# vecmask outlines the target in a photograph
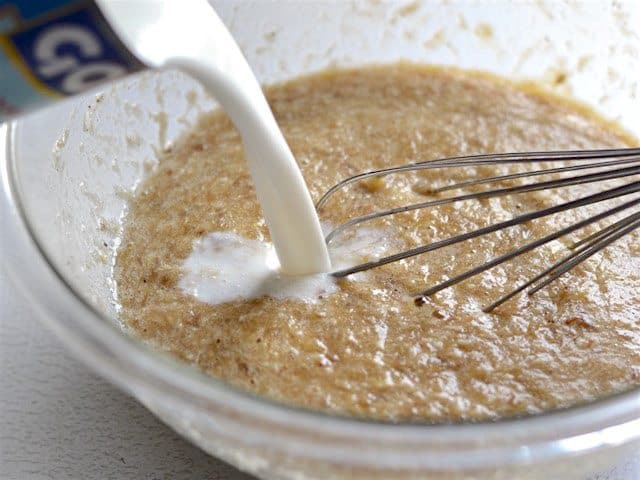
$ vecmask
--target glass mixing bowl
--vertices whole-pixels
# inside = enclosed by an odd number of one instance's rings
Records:
[[[640,389],[634,390],[585,405],[533,417],[488,423],[440,425],[396,424],[341,418],[282,406],[232,388],[141,344],[123,330],[117,319],[118,307],[112,294],[111,271],[125,205],[140,179],[156,164],[156,152],[191,125],[199,113],[215,106],[194,81],[178,72],[146,73],[93,94],[72,100],[2,128],[2,209],[3,259],[13,281],[19,285],[44,322],[56,332],[81,359],[142,402],[169,425],[203,449],[261,477],[275,479],[388,478],[480,479],[547,478],[581,478],[640,450]],[[282,2],[215,2],[216,9],[237,38],[260,79],[268,83],[325,67],[405,60],[481,69],[517,78],[539,81],[554,91],[573,95],[640,137],[640,35],[640,5],[636,2],[407,2]]]

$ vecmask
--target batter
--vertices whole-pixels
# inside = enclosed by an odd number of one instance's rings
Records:
[[[640,385],[640,234],[632,233],[533,297],[522,295],[486,315],[480,309],[568,253],[566,246],[576,236],[553,243],[439,293],[419,308],[411,295],[582,217],[588,210],[564,213],[370,271],[353,279],[342,279],[308,299],[267,294],[209,304],[183,288],[187,262],[197,245],[218,232],[251,242],[270,240],[245,162],[240,137],[223,112],[203,116],[198,125],[165,153],[154,173],[144,181],[130,206],[115,270],[123,323],[137,336],[227,382],[276,401],[339,414],[388,420],[452,421],[494,419],[567,406]],[[315,200],[339,180],[362,171],[421,160],[489,152],[626,147],[634,141],[581,107],[503,80],[472,72],[400,64],[388,66],[323,72],[267,89],[267,96]],[[597,191],[602,183],[567,189],[448,205],[377,220],[366,227],[382,235],[390,254]],[[333,225],[376,210],[433,199],[432,188],[457,180],[510,172],[507,166],[415,172],[368,181],[338,194],[321,213],[322,220]]]

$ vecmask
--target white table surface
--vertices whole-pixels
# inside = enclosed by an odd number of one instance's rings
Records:
[[[253,478],[209,456],[180,437],[158,420],[138,403],[99,377],[66,352],[58,340],[36,320],[17,295],[14,287],[7,282],[6,275],[0,269],[0,480],[72,479],[93,480],[161,480],[168,479],[249,480]]]
[[[253,478],[205,454],[171,431],[134,400],[100,378],[67,353],[64,348],[50,332],[41,326],[21,299],[0,268],[0,480],[72,479],[93,480],[153,480],[168,479],[249,480]],[[596,474],[589,480],[640,480],[640,457],[624,462],[613,471]]]

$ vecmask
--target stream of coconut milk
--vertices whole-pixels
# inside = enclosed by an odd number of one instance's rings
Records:
[[[100,5],[110,23],[131,50],[148,65],[160,69],[177,68],[195,77],[221,105],[241,134],[247,160],[261,207],[270,232],[280,268],[280,274],[285,276],[317,274],[330,271],[331,263],[319,220],[306,185],[296,162],[275,120],[259,84],[231,35],[206,0],[190,0],[183,2],[155,0],[151,2],[126,2],[103,0]]]

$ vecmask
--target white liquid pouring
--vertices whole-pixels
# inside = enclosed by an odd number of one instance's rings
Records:
[[[241,134],[247,159],[262,210],[269,228],[282,273],[289,275],[315,274],[329,271],[331,264],[319,220],[304,180],[292,154],[276,122],[259,85],[242,53],[225,26],[205,0],[127,2],[115,0],[103,0],[98,3],[110,24],[129,48],[148,65],[155,68],[178,68],[195,77],[218,100]]]

